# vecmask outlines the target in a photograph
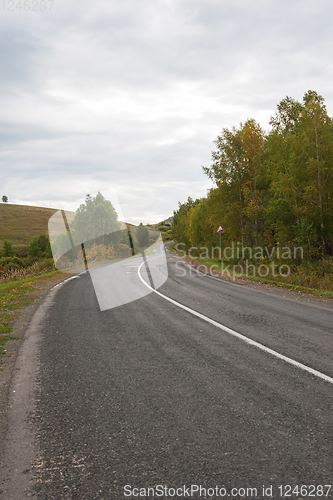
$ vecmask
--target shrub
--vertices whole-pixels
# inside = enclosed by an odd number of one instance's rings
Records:
[[[51,258],[52,256],[51,248],[49,239],[44,235],[40,235],[39,237],[35,237],[29,244],[27,248],[27,252],[29,257],[35,258],[39,258],[43,257],[47,258]]]
[[[23,266],[23,267],[27,268],[31,266],[35,263],[37,259],[35,258],[27,257],[23,259],[22,258]]]
[[[15,257],[1,257],[0,260],[0,265],[6,266],[11,263],[14,264],[18,267],[16,268],[24,267],[24,263],[22,259],[18,259],[20,258],[13,256]]]
[[[14,250],[17,257],[21,258],[22,259],[26,259],[28,255],[27,253],[27,249],[26,245],[16,245]]]
[[[120,243],[118,249],[117,256],[121,257],[122,258],[131,257],[132,255],[132,249],[127,245],[123,243]]]
[[[38,262],[37,264],[37,268],[39,272],[43,271],[44,272],[49,269],[51,270],[55,269],[53,258],[47,258],[49,259],[44,259]]]
[[[12,247],[12,243],[10,241],[4,240],[3,245],[2,256],[5,257],[14,257],[15,255],[15,253]]]
[[[41,257],[42,253],[42,249],[40,247],[38,242],[38,238],[36,237],[30,242],[28,246],[27,251],[29,257]]]
[[[9,263],[5,265],[6,270],[9,271],[17,270],[21,267],[17,265],[17,264],[13,262],[9,262]]]
[[[103,261],[113,259],[115,258],[115,254],[113,246],[110,244],[107,246],[101,245],[97,245],[94,243],[90,248],[86,249],[86,255],[88,260],[93,261]]]

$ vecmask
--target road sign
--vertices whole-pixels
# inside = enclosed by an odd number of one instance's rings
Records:
[[[219,257],[221,260],[221,234],[225,232],[222,226],[220,225],[217,230],[217,231],[215,232],[219,234],[220,246],[220,252]]]

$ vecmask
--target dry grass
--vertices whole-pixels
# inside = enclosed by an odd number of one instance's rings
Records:
[[[26,246],[34,237],[38,237],[42,234],[48,236],[48,220],[57,210],[55,209],[0,203],[0,247],[2,248],[3,241],[6,239],[12,242],[14,249],[18,247]]]
[[[47,260],[35,262],[31,267],[18,269],[6,271],[7,272],[0,273],[0,284],[9,282],[21,280],[31,276],[37,276],[43,273],[47,273],[55,270],[54,264],[52,259],[47,259]]]

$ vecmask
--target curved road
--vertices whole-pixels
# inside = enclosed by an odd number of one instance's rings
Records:
[[[275,357],[153,293],[127,304],[100,312],[90,274],[83,274],[54,289],[30,326],[14,380],[7,451],[3,464],[3,481],[1,499],[16,498],[103,500],[150,497],[161,498],[205,498],[196,488],[204,487],[209,498],[247,498],[298,498],[288,487],[305,486],[303,498],[333,498],[332,449],[333,356],[333,310],[326,307],[203,276],[183,266],[179,258],[168,253],[169,278],[158,291],[177,302],[262,345],[326,376],[326,380]],[[138,280],[137,269],[133,269],[133,279]]]

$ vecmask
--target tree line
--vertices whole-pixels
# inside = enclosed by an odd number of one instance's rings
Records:
[[[279,103],[275,114],[270,120],[271,129],[266,133],[254,119],[249,119],[238,127],[224,128],[215,141],[216,148],[212,153],[212,165],[203,168],[204,173],[215,182],[215,187],[208,191],[207,197],[195,200],[189,198],[174,211],[173,238],[184,243],[187,248],[198,245],[215,246],[218,242],[217,228],[222,225],[225,231],[223,238],[226,245],[232,241],[251,246],[297,245],[303,247],[306,256],[310,259],[333,254],[333,119],[328,116],[324,98],[312,90],[306,92],[301,103],[287,96]]]
[[[74,214],[67,213],[66,222],[70,231],[67,230],[62,219],[63,215],[57,212],[51,219],[51,242],[54,259],[58,269],[67,269],[82,264],[82,256],[84,251],[84,259],[91,263],[104,263],[111,260],[127,258],[139,253],[157,240],[159,233],[148,229],[141,222],[138,227],[118,220],[118,216],[111,202],[98,192],[96,196],[86,195],[85,202],[81,204]],[[62,222],[59,226],[59,216]]]

